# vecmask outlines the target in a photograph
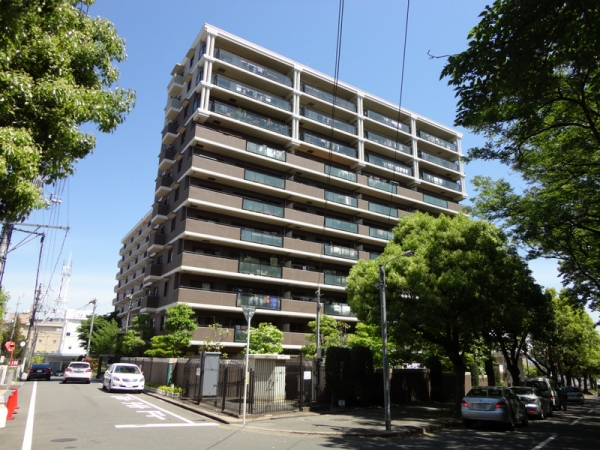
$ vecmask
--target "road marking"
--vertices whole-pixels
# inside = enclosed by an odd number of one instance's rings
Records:
[[[156,424],[130,425],[115,425],[116,428],[134,428],[155,427],[204,427],[213,426],[215,427],[219,425],[216,423],[158,423]]]
[[[554,435],[552,436],[535,447],[531,450],[538,450],[542,448],[547,444],[556,438],[559,435]]]
[[[570,424],[570,425],[574,425],[582,419],[582,417],[579,417],[579,418],[575,420],[571,423]]]
[[[22,450],[31,450],[32,446],[32,439],[34,419],[35,403],[36,399],[37,385],[37,381],[34,381],[29,408],[22,448]]]

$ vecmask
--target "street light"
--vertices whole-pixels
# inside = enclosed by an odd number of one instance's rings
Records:
[[[385,422],[386,431],[391,431],[390,397],[389,378],[389,369],[387,345],[387,324],[386,301],[385,293],[386,285],[385,266],[396,259],[402,257],[409,257],[413,255],[414,251],[410,250],[390,259],[384,263],[379,265],[379,271],[380,281],[379,279],[380,297],[381,323],[382,345],[383,378],[384,392],[384,400]]]
[[[248,391],[248,368],[249,358],[250,336],[250,326],[251,320],[255,312],[255,307],[242,307],[243,312],[248,324],[247,327],[247,343],[246,348],[245,369],[244,386],[243,409],[243,425],[245,425],[246,421],[247,389]]]

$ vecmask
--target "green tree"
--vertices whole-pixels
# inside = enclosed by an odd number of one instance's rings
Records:
[[[439,347],[450,360],[456,374],[456,402],[464,397],[465,357],[478,342],[490,315],[503,306],[505,285],[513,283],[515,254],[507,245],[505,236],[494,225],[481,221],[473,221],[462,215],[451,218],[444,216],[437,218],[419,212],[402,218],[394,232],[394,238],[387,246],[383,254],[373,261],[361,261],[351,269],[347,284],[348,302],[360,320],[373,325],[380,322],[379,289],[373,287],[379,284],[379,265],[384,263],[387,276],[386,293],[389,335],[399,346],[411,345],[421,339]],[[407,249],[415,252],[412,257],[399,257]]]
[[[143,355],[146,349],[147,343],[144,339],[141,338],[139,333],[132,329],[129,329],[123,336],[120,342],[120,353],[124,356],[134,356],[132,357]]]
[[[215,323],[208,326],[209,332],[212,336],[205,338],[204,344],[199,345],[198,349],[199,351],[216,352],[221,352],[224,346],[222,343],[231,333],[229,329],[223,328],[219,323]],[[221,356],[225,357],[228,355],[224,354]]]
[[[102,354],[107,354],[114,355],[117,351],[117,347],[118,337],[122,330],[116,320],[111,319],[100,327],[93,326],[94,328],[90,345],[90,356],[98,356]]]
[[[109,326],[113,320],[119,329],[120,325],[120,321],[117,317],[117,313],[114,311],[105,315],[98,315],[94,316],[92,338],[90,341],[90,352],[95,355],[98,354],[93,352],[94,345],[95,333],[105,327]],[[91,315],[81,322],[76,331],[80,343],[83,348],[87,348],[90,327],[92,318]],[[117,341],[116,334],[115,336],[115,345]],[[107,354],[112,352],[103,352]]]
[[[342,345],[342,338],[340,329],[337,320],[327,315],[323,314],[320,318],[320,347],[325,349],[331,346],[337,347]],[[308,326],[312,331],[312,333],[306,334],[305,337],[308,341],[315,342],[315,344],[309,344],[306,346],[302,347],[301,352],[304,356],[310,357],[314,357],[316,353],[316,329],[317,325],[316,320],[308,322]]]
[[[15,349],[13,353],[13,359],[20,359],[23,350],[24,349],[20,346],[21,342],[25,342],[26,338],[22,332],[22,324],[20,319],[18,315],[17,316],[12,341],[15,342]],[[0,329],[2,333],[0,337],[1,337],[1,352],[4,352],[5,349],[4,344],[10,340],[12,329],[13,323],[5,322]]]
[[[284,338],[283,332],[274,325],[270,323],[264,322],[259,324],[258,328],[251,327],[250,332],[250,354],[279,354],[283,353],[283,346],[282,346]],[[242,352],[244,355],[246,351],[245,347]]]
[[[155,336],[151,338],[151,348],[144,353],[148,356],[157,357],[178,357],[183,356],[184,352],[190,345],[190,343],[197,326],[193,309],[183,303],[179,303],[166,309],[166,317],[164,327],[166,334]]]
[[[113,63],[126,60],[124,40],[118,36],[112,23],[102,18],[92,18],[82,8],[92,5],[95,0],[48,0],[42,1],[0,0],[0,27],[2,31],[0,42],[0,218],[13,222],[23,220],[32,210],[44,206],[39,183],[50,183],[73,173],[75,162],[90,153],[96,145],[93,134],[80,131],[79,126],[88,123],[94,123],[101,132],[113,132],[134,105],[135,96],[134,91],[111,87],[118,81],[119,73]]]
[[[347,344],[351,347],[360,346],[368,348],[371,350],[373,357],[373,363],[374,367],[382,367],[382,347],[381,330],[379,325],[369,324],[360,322],[356,324],[355,333],[347,335]],[[396,365],[390,361],[390,367]],[[388,345],[388,347],[394,347],[394,345]],[[391,348],[390,349],[390,353],[392,353]]]
[[[600,291],[600,262],[596,250],[600,243],[600,121],[600,7],[595,0],[568,1],[558,0],[497,0],[482,13],[480,22],[469,34],[469,49],[450,57],[442,73],[455,88],[458,99],[457,124],[487,137],[485,146],[469,149],[467,159],[499,160],[521,175],[527,185],[518,193],[504,180],[479,179],[474,182],[479,193],[472,213],[488,220],[499,220],[514,239],[529,247],[531,257],[544,256],[558,258],[564,284],[581,303],[590,302],[596,307]]]
[[[6,305],[10,299],[10,295],[1,287],[0,288],[0,327],[2,326],[4,319],[6,309]]]

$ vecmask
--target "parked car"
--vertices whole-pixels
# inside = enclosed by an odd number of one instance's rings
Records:
[[[519,387],[510,388],[519,398],[525,405],[527,412],[530,416],[534,416],[540,419],[545,419],[551,413],[551,409],[549,401],[537,388],[531,387]]]
[[[88,384],[91,382],[92,372],[92,368],[88,362],[71,362],[68,366],[63,373],[63,383],[65,384],[69,381],[82,381]]]
[[[567,396],[567,401],[570,402],[577,402],[581,404],[585,404],[585,397],[583,393],[580,388],[571,386],[566,386],[565,389]]]
[[[528,378],[525,382],[525,386],[530,387],[534,387],[538,389],[542,394],[542,395],[548,399],[551,406],[551,411],[549,416],[552,416],[552,410],[560,410],[563,406],[561,403],[559,393],[559,389],[555,382],[551,379],[546,377],[534,377]]]
[[[144,389],[145,380],[142,372],[138,366],[134,364],[124,363],[116,363],[109,366],[104,374],[103,384],[103,388],[111,392],[115,390],[128,390],[142,392]]]
[[[50,364],[42,363],[40,364],[33,364],[30,368],[27,375],[27,380],[29,381],[31,380],[44,379],[49,381],[51,379],[52,371],[49,365]]]
[[[519,423],[525,426],[528,424],[528,415],[524,405],[519,399],[510,389],[505,387],[484,386],[480,386],[471,389],[462,401],[461,412],[463,422],[466,427],[470,427],[476,421],[483,421],[498,422],[504,424],[508,430],[514,430],[515,424]]]

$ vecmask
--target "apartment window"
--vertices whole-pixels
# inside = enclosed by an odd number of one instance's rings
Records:
[[[182,168],[182,164],[183,160],[181,158],[178,162],[177,174],[178,173],[180,172]]]
[[[180,198],[179,197],[180,188],[177,188],[174,193],[174,201],[176,201]],[[181,163],[181,160],[180,161]]]
[[[168,280],[167,280],[164,285],[163,296],[166,297],[168,292],[169,282]]]
[[[194,67],[193,66],[195,55],[192,55],[192,56],[190,60],[190,68]]]
[[[160,319],[160,323],[159,330],[162,331],[164,329],[165,317],[163,314]]]
[[[191,88],[191,81],[192,80],[188,81],[187,86],[187,88],[186,92],[190,92]]]
[[[172,262],[173,258],[173,252],[174,251],[170,250],[168,252],[167,264],[168,263]]]
[[[176,227],[176,220],[174,217],[171,221],[171,231],[174,231]]]

